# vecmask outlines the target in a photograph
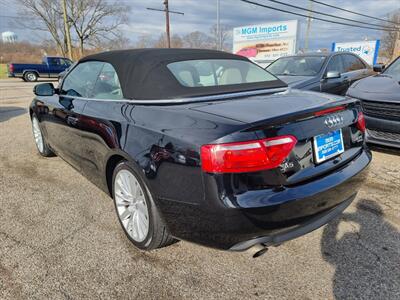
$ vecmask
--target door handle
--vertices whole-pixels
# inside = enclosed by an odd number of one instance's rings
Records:
[[[78,122],[78,118],[70,116],[67,116],[67,123],[73,125],[74,125]]]

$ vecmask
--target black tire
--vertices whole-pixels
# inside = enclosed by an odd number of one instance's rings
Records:
[[[112,194],[114,201],[115,210],[119,221],[122,228],[128,238],[137,248],[148,251],[159,248],[166,247],[178,241],[170,235],[167,227],[161,217],[159,213],[150,191],[146,184],[139,174],[141,173],[134,164],[127,161],[123,161],[117,165],[113,172],[112,185]],[[149,219],[149,229],[146,238],[141,242],[135,241],[129,234],[125,228],[118,213],[116,200],[115,199],[115,182],[116,174],[122,170],[127,170],[135,177],[143,191],[147,207]]]
[[[55,156],[55,155],[49,147],[46,141],[39,121],[36,115],[34,114],[33,113],[31,119],[32,125],[32,129],[34,137],[35,144],[38,151],[41,156],[46,157],[50,157]],[[42,139],[42,147],[39,145],[36,139],[35,134],[34,124],[37,120],[38,124],[38,125]]]
[[[23,76],[24,80],[28,82],[36,82],[38,78],[38,77],[37,73],[28,71],[29,72],[25,72]]]

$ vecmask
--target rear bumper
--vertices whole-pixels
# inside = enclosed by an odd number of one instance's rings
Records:
[[[396,121],[388,120],[366,116],[367,131],[366,132],[366,140],[367,142],[386,146],[390,146],[400,148],[400,122]]]
[[[333,208],[325,212],[323,212],[315,216],[304,222],[290,228],[287,228],[267,236],[260,237],[246,241],[241,242],[231,247],[229,250],[234,251],[244,251],[257,244],[262,244],[267,247],[270,246],[275,246],[304,235],[313,231],[328,223],[342,213],[352,202],[357,194],[355,194],[349,198]]]
[[[329,174],[305,183],[287,187],[249,191],[236,196],[235,202],[239,207],[230,205],[225,196],[218,191],[218,185],[214,183],[212,175],[207,175],[204,184],[207,192],[203,204],[195,205],[182,202],[163,199],[158,199],[158,205],[171,233],[177,238],[220,249],[240,251],[260,242],[273,245],[298,237],[322,226],[339,214],[351,203],[360,187],[365,181],[367,174],[367,167],[371,160],[371,153],[364,148],[357,157],[343,167]]]

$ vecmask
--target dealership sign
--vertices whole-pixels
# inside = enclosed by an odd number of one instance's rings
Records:
[[[365,60],[368,64],[372,65],[376,64],[379,49],[380,45],[380,40],[376,40],[372,41],[349,42],[343,43],[332,43],[332,51],[337,51],[341,52],[343,51],[355,53]]]
[[[278,22],[233,28],[233,53],[247,57],[257,62],[268,62],[276,59],[280,57],[295,54],[296,50],[296,45],[298,33],[298,20],[291,20],[293,21]]]

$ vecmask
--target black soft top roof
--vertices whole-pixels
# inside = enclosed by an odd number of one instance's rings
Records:
[[[270,88],[285,87],[285,83],[279,80],[253,83],[203,87],[188,87],[181,85],[167,67],[168,63],[187,60],[216,59],[231,59],[249,61],[247,58],[240,56],[220,51],[200,49],[156,49],[137,49],[110,51],[91,55],[81,59],[80,62],[89,61],[98,61],[107,62],[111,64],[117,72],[123,93],[125,99],[147,100],[183,98],[201,96],[221,94],[226,93]]]

